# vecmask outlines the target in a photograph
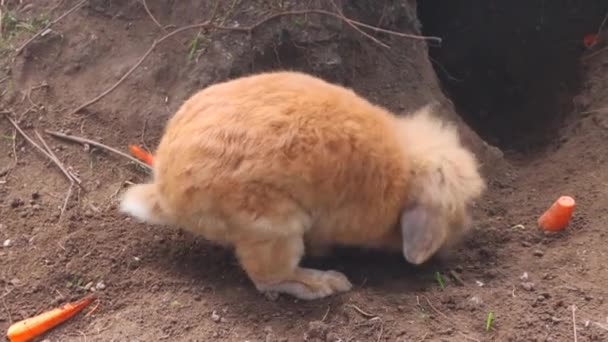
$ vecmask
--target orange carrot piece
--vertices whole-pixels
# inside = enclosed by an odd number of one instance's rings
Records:
[[[129,149],[132,155],[149,165],[152,166],[153,162],[153,158],[152,155],[135,145],[128,145]]]
[[[538,225],[543,229],[547,231],[559,231],[564,229],[567,225],[572,215],[575,205],[575,200],[569,196],[561,196],[553,203],[551,207],[544,212],[538,219]]]
[[[590,34],[586,34],[583,38],[583,43],[587,49],[591,47],[597,43],[597,34],[595,33],[588,33]]]
[[[90,295],[75,302],[68,303],[58,308],[53,309],[15,323],[8,328],[7,336],[11,342],[26,342],[31,340],[65,321],[75,315],[94,300],[94,295]]]

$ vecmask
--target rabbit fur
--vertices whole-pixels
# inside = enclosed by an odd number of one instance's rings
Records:
[[[133,185],[125,193],[121,201],[121,211],[147,223],[180,227],[221,245],[233,248],[241,266],[260,292],[289,294],[301,299],[315,299],[350,290],[352,286],[345,274],[330,270],[325,271],[300,267],[299,263],[305,253],[320,254],[335,245],[377,248],[401,253],[409,263],[422,264],[444,247],[458,240],[472,227],[468,207],[486,189],[475,156],[461,145],[456,128],[432,115],[433,107],[428,105],[408,115],[397,116],[357,95],[354,91],[307,74],[290,71],[276,71],[251,75],[215,84],[200,91],[187,100],[169,121],[155,154],[153,180],[148,184]]]

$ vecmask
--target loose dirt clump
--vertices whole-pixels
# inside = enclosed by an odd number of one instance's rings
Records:
[[[587,49],[582,45],[583,36],[600,28],[608,7],[602,0],[573,5],[568,2],[457,2],[397,0],[365,1],[87,1],[44,31],[46,26],[76,5],[78,1],[39,0],[23,1],[3,1],[0,47],[0,217],[0,330],[6,331],[10,323],[95,291],[100,303],[93,315],[80,315],[44,337],[52,341],[571,341],[608,340],[608,305],[606,295],[606,217],[608,174],[605,146],[608,136],[608,37],[603,30],[595,46]],[[460,124],[463,138],[482,160],[490,188],[476,209],[476,232],[451,254],[415,269],[398,256],[345,249],[326,259],[305,259],[307,264],[344,271],[356,286],[350,293],[308,303],[283,296],[275,300],[259,295],[237,264],[232,253],[176,229],[139,224],[117,212],[117,198],[129,182],[142,182],[149,176],[142,168],[99,147],[65,142],[45,134],[46,129],[88,138],[123,151],[132,143],[155,149],[167,119],[185,99],[202,87],[244,74],[281,68],[307,71],[350,88],[399,114],[434,101],[444,116]],[[536,218],[561,194],[573,195],[577,202],[576,212],[566,232],[545,236],[536,227]],[[58,159],[54,162],[27,142],[4,116],[5,111],[37,144],[37,131]],[[443,37],[441,48],[431,41],[363,28],[344,18],[401,33]],[[173,30],[201,24],[157,42]],[[495,319],[486,331],[486,319],[491,311]],[[82,188],[69,180],[82,179]],[[23,45],[40,30],[40,36]]]

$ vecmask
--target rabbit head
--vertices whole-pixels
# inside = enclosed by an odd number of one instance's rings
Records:
[[[485,190],[486,185],[478,170],[478,164],[474,155],[461,144],[457,130],[455,126],[440,119],[432,114],[432,106],[428,105],[411,114],[397,118],[398,135],[411,165],[410,183],[408,197],[400,216],[400,224],[403,255],[408,262],[415,264],[422,264],[442,248],[458,242],[471,227],[470,206]]]

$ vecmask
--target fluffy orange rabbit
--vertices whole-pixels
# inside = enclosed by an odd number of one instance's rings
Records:
[[[152,183],[133,186],[126,191],[121,204],[122,211],[145,222],[181,227],[214,242],[234,248],[238,260],[259,291],[290,294],[301,299],[315,299],[350,290],[352,286],[346,276],[336,271],[325,271],[300,267],[299,263],[305,252],[320,252],[333,245],[358,246],[400,251],[409,263],[422,264],[447,244],[458,240],[470,227],[468,205],[486,189],[474,155],[461,145],[456,128],[435,118],[429,105],[409,115],[398,117],[360,97],[350,90],[303,73],[282,71],[252,75],[209,86],[188,99],[169,122],[154,157],[154,177]]]

